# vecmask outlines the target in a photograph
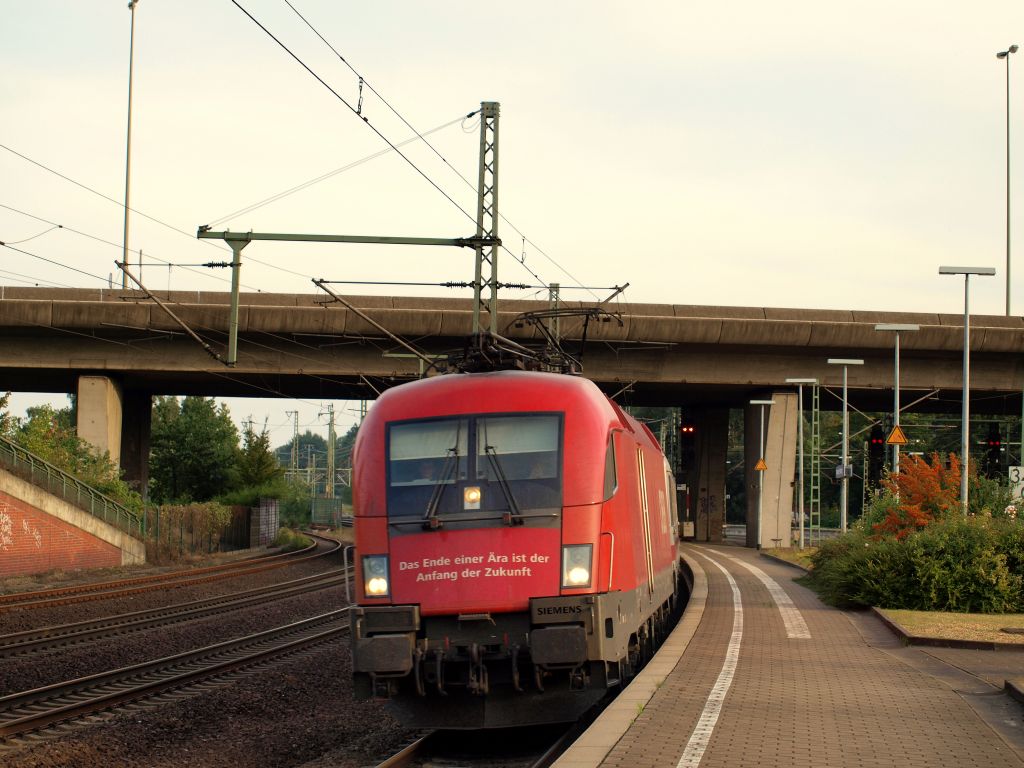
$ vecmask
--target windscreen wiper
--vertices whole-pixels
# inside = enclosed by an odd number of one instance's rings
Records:
[[[439,480],[435,485],[423,518],[423,529],[438,529],[443,524],[436,514],[443,493],[450,479],[458,466],[458,450],[457,445],[448,449],[448,455]]]
[[[503,515],[504,522],[508,525],[521,525],[525,522],[511,488],[509,484],[497,453],[494,447],[490,445],[485,445],[485,453],[498,480],[510,510]]]

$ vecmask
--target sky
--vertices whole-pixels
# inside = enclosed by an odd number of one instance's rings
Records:
[[[579,0],[504,3],[299,0],[140,0],[135,8],[129,250],[150,289],[228,291],[228,270],[186,266],[230,259],[229,249],[194,237],[200,224],[237,231],[452,237],[473,235],[479,132],[474,112],[482,101],[499,101],[499,233],[508,249],[499,259],[499,279],[539,286],[558,281],[566,299],[601,299],[626,282],[625,302],[963,313],[962,280],[938,275],[938,265],[994,266],[997,276],[972,280],[971,310],[979,314],[1005,314],[1008,164],[1013,232],[1024,233],[1024,51],[1009,57],[1011,161],[1007,162],[1007,64],[994,54],[1024,40],[1024,4],[1017,0],[838,3],[736,0],[715,3]],[[132,15],[125,0],[0,0],[0,242],[0,285],[99,287],[115,280],[123,240],[129,57]],[[311,280],[436,282],[473,280],[473,252],[456,249],[259,242],[243,252],[242,290],[315,293]],[[275,446],[290,440],[296,410],[301,426],[326,435],[327,401],[228,399],[232,415],[268,425]],[[346,284],[336,288],[346,294],[470,296],[466,289]],[[1024,263],[1012,265],[1012,313],[1024,314]],[[339,432],[356,420],[358,403],[335,401]],[[18,393],[11,410],[64,398]],[[251,206],[324,176],[329,177],[260,207]],[[507,298],[533,298],[537,289],[502,292]]]

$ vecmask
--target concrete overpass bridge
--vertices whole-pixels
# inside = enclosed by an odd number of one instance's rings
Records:
[[[419,376],[419,361],[357,314],[319,294],[242,294],[237,364],[229,369],[215,359],[181,327],[189,327],[216,353],[227,346],[229,293],[155,292],[171,313],[137,291],[0,287],[0,390],[79,393],[79,434],[119,458],[129,478],[145,481],[151,395],[183,395],[374,399],[380,390]],[[629,404],[683,406],[701,425],[700,468],[688,484],[699,491],[694,504],[708,510],[704,533],[712,537],[724,512],[725,442],[729,407],[746,407],[751,398],[775,399],[766,420],[766,505],[780,522],[791,510],[797,410],[795,392],[784,383],[787,377],[815,378],[824,385],[839,386],[842,371],[826,362],[828,357],[863,358],[866,365],[849,368],[850,400],[860,410],[890,411],[893,385],[893,334],[873,330],[876,323],[916,323],[921,331],[901,334],[901,386],[905,402],[924,397],[914,410],[960,412],[963,315],[620,303],[608,308],[620,314],[621,322],[590,323],[583,355],[585,373],[608,393]],[[1020,416],[1024,384],[1024,319],[1019,317],[971,316],[972,413]],[[371,319],[434,355],[459,349],[472,327],[471,300],[387,297],[345,297]],[[506,337],[527,345],[542,342],[535,328],[514,323],[519,313],[547,308],[546,302],[503,301],[498,326]],[[561,321],[570,349],[580,336],[581,321]],[[748,445],[757,453],[757,411],[747,419]],[[822,398],[822,407],[837,407],[835,398]]]

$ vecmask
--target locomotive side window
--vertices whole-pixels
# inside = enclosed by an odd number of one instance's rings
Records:
[[[613,436],[613,432],[609,437],[606,455],[604,479],[604,489],[603,500],[606,501],[612,497],[617,487],[617,480],[615,454],[615,450]]]

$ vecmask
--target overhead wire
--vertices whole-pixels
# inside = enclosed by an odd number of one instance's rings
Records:
[[[456,168],[401,115],[344,57],[295,7],[289,0],[284,0],[286,4],[333,53],[358,77],[361,84],[366,86],[397,118],[422,139],[424,144],[472,190],[477,191],[475,186]],[[520,236],[564,274],[576,283],[578,287],[584,288],[583,283],[526,237],[524,233],[505,216],[499,212],[499,218],[507,224]],[[521,259],[503,244],[501,248],[514,258],[517,262],[540,282],[546,282],[525,264],[525,254]],[[594,297],[598,297],[591,292]]]
[[[435,182],[389,139],[308,65],[236,0],[230,0],[240,10],[269,37],[354,114],[362,119],[365,124],[397,153],[400,157],[468,219],[475,223],[475,218],[471,215],[456,201]]]
[[[32,164],[64,180],[124,209],[124,204],[108,196],[5,145],[0,143],[0,147]],[[219,250],[231,252],[228,247],[210,239],[196,240],[194,233],[186,231],[131,207],[127,207],[129,211],[145,218],[188,238],[192,242],[199,242],[208,247],[214,247]],[[311,275],[301,273],[249,256],[246,260],[283,272],[307,279],[312,279]],[[97,237],[70,228],[65,225],[63,228],[105,243],[114,245],[119,249],[123,248],[123,244],[115,244]],[[230,280],[205,273],[198,273],[225,283]],[[21,213],[25,213],[9,206],[0,204],[0,206]],[[248,286],[242,286],[258,292],[259,289]],[[170,267],[171,263],[158,258]],[[45,222],[46,220],[39,217],[33,217]],[[138,254],[138,250],[129,252]]]
[[[100,192],[25,155],[1,143],[1,148],[48,172],[121,208],[126,209],[124,203]],[[127,210],[173,231],[186,236],[194,241],[194,235],[129,206]],[[213,242],[204,241],[209,245],[227,250],[226,246],[220,246]]]
[[[57,224],[35,214],[30,213],[8,205],[0,203],[0,207],[30,218],[53,225],[52,229],[57,228],[115,248],[120,251],[124,249],[122,244],[113,242],[100,237],[74,228],[66,225]],[[228,279],[184,267],[180,267],[194,274],[225,282],[231,282]],[[145,256],[166,266],[178,266],[148,252]],[[129,253],[142,257],[142,251],[129,249]],[[250,286],[243,286],[254,290],[258,290]]]
[[[0,246],[4,247],[22,254],[60,267],[107,283],[107,278],[87,272],[83,270],[73,267],[61,263],[15,247],[4,242],[0,242]]]
[[[24,239],[16,241],[4,241],[5,244],[11,245],[22,244],[43,236],[57,229],[61,228],[61,225],[56,224],[42,232]]]
[[[248,213],[289,196],[330,178],[358,167],[370,161],[389,154],[392,150],[388,148],[369,155],[297,185],[209,222],[209,226],[214,226],[238,216]],[[401,147],[422,139],[424,135],[431,135],[465,119],[465,117],[460,117],[427,131],[422,135],[418,134],[399,143],[395,146]]]
[[[36,278],[32,276],[6,270],[0,270],[0,274],[5,275],[18,282],[23,282],[38,287],[43,283],[47,283],[47,287],[53,287],[72,288],[73,286],[42,278]]]

